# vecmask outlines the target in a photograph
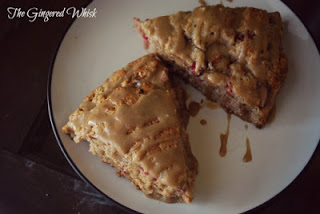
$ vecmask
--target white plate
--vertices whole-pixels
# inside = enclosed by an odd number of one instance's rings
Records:
[[[144,0],[108,1],[98,0],[90,4],[88,8],[97,8],[97,18],[80,18],[75,21],[67,33],[57,54],[52,73],[51,86],[49,84],[49,108],[52,119],[52,123],[63,150],[73,167],[103,193],[125,206],[137,211],[145,213],[239,213],[253,208],[263,203],[281,191],[300,173],[311,157],[319,140],[320,114],[320,64],[318,52],[312,39],[303,25],[290,9],[278,0],[236,0],[231,3],[224,1],[225,5],[238,6],[252,6],[265,9],[269,11],[280,11],[284,24],[283,45],[289,59],[289,71],[287,79],[277,99],[277,114],[274,122],[260,131],[250,124],[247,132],[244,127],[246,123],[233,116],[231,120],[227,156],[223,158],[219,156],[219,135],[225,131],[227,122],[225,113],[221,110],[202,109],[196,117],[191,119],[188,129],[193,152],[199,161],[199,174],[196,179],[195,190],[195,198],[192,204],[167,204],[146,198],[141,192],[136,190],[129,181],[117,177],[114,169],[100,162],[98,158],[88,153],[88,143],[75,144],[65,135],[61,132],[61,128],[67,121],[68,116],[80,104],[84,97],[103,82],[112,72],[117,70],[134,60],[146,54],[141,38],[133,28],[133,17],[147,18],[174,13],[180,10],[190,10],[199,5],[197,0],[180,0],[152,1]],[[247,135],[250,139],[253,156],[252,162],[245,163],[241,160],[246,150],[245,141]],[[200,94],[189,88],[193,100],[200,100]],[[206,126],[202,126],[198,121],[203,118],[209,122]],[[219,3],[221,0],[212,0],[207,3]]]

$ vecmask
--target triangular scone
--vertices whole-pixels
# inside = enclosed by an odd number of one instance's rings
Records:
[[[260,128],[265,125],[269,114],[274,105],[276,95],[283,83],[287,73],[287,59],[281,48],[282,24],[279,12],[269,13],[261,9],[251,8],[228,8],[221,5],[213,6],[198,7],[191,12],[181,12],[168,16],[159,17],[143,21],[134,18],[136,27],[144,39],[147,48],[156,53],[182,77],[203,93],[207,98],[218,103],[227,111],[234,114]]]
[[[86,139],[90,144],[90,151],[100,157],[102,161],[116,167],[118,175],[127,177],[136,187],[144,192],[147,196],[167,202],[191,202],[193,198],[192,190],[195,176],[197,172],[197,161],[191,151],[186,130],[188,119],[184,91],[178,87],[174,87],[168,77],[168,69],[159,61],[155,55],[147,55],[131,63],[124,68],[116,72],[88,96],[84,100],[77,110],[70,115],[68,123],[63,127],[63,131],[71,136],[76,143]]]

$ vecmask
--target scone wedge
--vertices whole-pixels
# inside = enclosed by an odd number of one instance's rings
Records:
[[[145,45],[150,51],[155,53],[180,76],[186,80],[205,95],[209,100],[217,102],[227,111],[234,114],[258,127],[262,127],[266,124],[268,116],[274,105],[276,96],[284,82],[287,72],[287,59],[281,48],[282,26],[281,16],[278,12],[269,13],[264,10],[253,8],[230,8],[220,5],[199,7],[190,12],[181,12],[171,15],[154,18],[143,21],[135,17],[135,26],[145,41]]]
[[[140,190],[147,196],[166,202],[183,202],[190,203],[193,198],[192,190],[198,164],[191,151],[186,128],[188,121],[188,115],[185,102],[186,97],[183,90],[177,86],[174,86],[168,76],[168,69],[159,61],[155,55],[151,54],[130,63],[124,68],[114,73],[100,86],[87,96],[77,109],[70,115],[69,120],[63,128],[64,132],[72,137],[75,142],[88,141],[90,145],[90,152],[100,157],[101,160],[116,168],[116,173],[127,178]]]

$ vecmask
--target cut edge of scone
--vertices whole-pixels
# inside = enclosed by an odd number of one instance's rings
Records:
[[[266,124],[270,113],[275,104],[275,99],[287,75],[287,58],[281,47],[282,25],[280,14],[276,12],[272,13],[256,8],[230,8],[219,5],[213,6],[199,7],[190,12],[179,12],[175,14],[148,19],[144,21],[134,17],[134,25],[144,40],[145,46],[148,50],[155,53],[177,74],[201,92],[210,100],[218,103],[228,112],[234,114],[242,119],[251,123],[260,128]]]
[[[71,136],[75,142],[88,141],[90,145],[90,152],[100,157],[102,161],[116,168],[117,175],[126,177],[135,185],[137,189],[142,191],[146,196],[169,203],[174,202],[182,202],[191,203],[193,198],[193,187],[198,164],[196,159],[192,154],[186,129],[189,117],[185,103],[186,97],[183,89],[178,86],[173,86],[168,76],[168,70],[158,59],[154,54],[149,54],[129,64],[124,68],[114,73],[100,86],[87,96],[77,110],[70,115],[68,123],[62,128],[63,132]]]

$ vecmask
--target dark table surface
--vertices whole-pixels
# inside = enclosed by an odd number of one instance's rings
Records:
[[[49,69],[59,43],[72,21],[71,17],[53,19],[45,23],[39,19],[32,23],[23,18],[8,20],[7,7],[20,7],[25,10],[34,7],[42,8],[46,10],[60,10],[64,7],[69,7],[73,6],[79,8],[88,4],[89,0],[49,0],[45,1],[35,0],[18,1],[2,0],[0,4],[0,36],[1,58],[0,64],[1,78],[1,92],[0,131],[1,135],[0,152],[0,213],[129,213],[117,206],[80,179],[67,162],[59,148],[51,128],[48,115],[46,96],[46,88]],[[300,175],[283,191],[272,199],[247,213],[320,213],[320,149],[318,145],[313,157]],[[311,34],[318,48],[320,47],[320,1],[312,0],[283,0],[298,16],[306,26]]]

